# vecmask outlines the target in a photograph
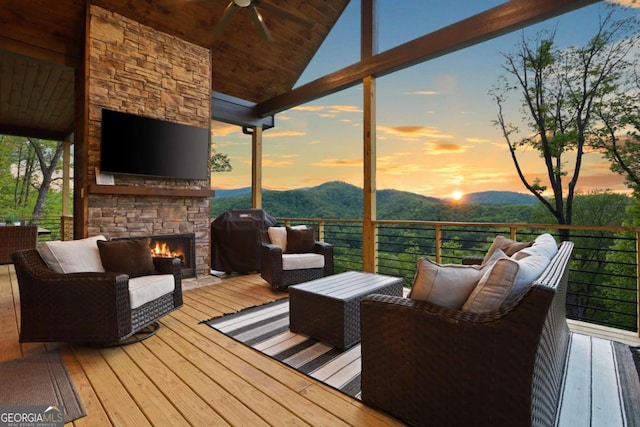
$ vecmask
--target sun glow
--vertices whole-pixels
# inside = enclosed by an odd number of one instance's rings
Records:
[[[460,190],[456,190],[452,192],[450,197],[454,200],[458,201],[462,199],[464,196],[464,192]]]

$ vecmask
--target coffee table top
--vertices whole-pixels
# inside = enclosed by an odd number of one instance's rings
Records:
[[[289,292],[308,292],[339,300],[349,300],[358,296],[371,294],[382,288],[388,287],[391,283],[404,282],[401,278],[373,273],[354,271],[350,271],[328,276],[300,284],[289,286]]]

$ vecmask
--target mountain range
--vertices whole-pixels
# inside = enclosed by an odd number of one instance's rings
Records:
[[[377,191],[377,219],[383,219],[464,221],[472,217],[475,221],[484,220],[512,222],[529,219],[538,202],[534,196],[515,192],[499,191],[488,191],[468,194],[458,201],[446,198],[429,197],[409,192],[389,189]],[[363,189],[341,181],[332,181],[313,187],[283,191],[264,190],[262,197],[264,210],[276,217],[361,219],[363,215]],[[245,187],[231,190],[216,190],[212,203],[212,214],[214,218],[228,209],[245,209],[251,207],[251,187]]]

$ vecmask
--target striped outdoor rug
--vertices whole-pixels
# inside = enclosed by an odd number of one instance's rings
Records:
[[[359,344],[344,351],[330,346],[304,335],[296,334],[289,331],[289,305],[288,298],[206,321],[209,326],[289,366],[353,397],[360,399],[360,377],[361,365]]]

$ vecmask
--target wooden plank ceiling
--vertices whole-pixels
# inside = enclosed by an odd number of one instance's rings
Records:
[[[273,38],[272,43],[263,39],[246,9],[239,10],[219,36],[215,36],[213,31],[231,0],[90,0],[90,2],[154,28],[212,49],[212,87],[214,91],[255,103],[263,102],[289,91],[293,86],[347,5],[349,0],[253,0]],[[74,127],[74,74],[82,60],[83,35],[85,20],[86,0],[0,0],[0,133],[55,139],[65,139]]]

